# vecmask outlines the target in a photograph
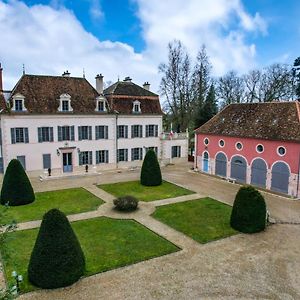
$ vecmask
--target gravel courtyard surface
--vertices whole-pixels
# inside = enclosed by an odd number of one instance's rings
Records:
[[[19,299],[108,299],[258,299],[300,299],[300,201],[294,201],[268,193],[265,195],[271,216],[277,221],[299,223],[298,225],[284,224],[276,224],[271,226],[264,232],[251,235],[241,234],[214,242],[203,245],[197,243],[187,237],[182,236],[165,225],[161,226],[158,222],[152,222],[149,216],[138,215],[137,219],[145,225],[149,224],[152,230],[168,234],[175,240],[181,241],[183,250],[179,252],[86,278],[67,288],[49,291],[44,290],[22,295]],[[202,196],[209,196],[226,203],[232,204],[238,185],[228,183],[210,176],[188,172],[189,165],[183,166],[171,166],[163,169],[164,178],[172,182],[193,190]],[[121,173],[107,173],[103,176],[56,180],[41,182],[33,180],[34,187],[39,190],[49,190],[64,187],[79,186],[111,182],[134,180],[139,176],[138,170],[134,172],[125,171]]]

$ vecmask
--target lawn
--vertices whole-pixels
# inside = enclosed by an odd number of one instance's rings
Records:
[[[193,194],[194,192],[171,183],[167,182],[168,181],[163,181],[162,185],[158,186],[149,187],[141,185],[139,181],[131,181],[127,182],[123,182],[110,184],[103,184],[98,186],[98,187],[111,194],[117,197],[125,196],[126,195],[130,195],[136,197],[138,200],[147,202],[161,199],[177,197],[185,195]]]
[[[105,217],[98,218],[74,222],[71,224],[80,242],[86,258],[86,266],[85,277],[97,273],[132,264],[145,260],[178,251],[178,247],[154,233],[145,227],[133,220],[124,220],[112,219]],[[27,273],[27,268],[38,231],[37,228],[32,230],[20,231],[9,234],[7,242],[1,252],[5,261],[5,274],[10,284],[12,284],[11,271],[15,270],[24,276],[24,281],[21,286],[21,292],[27,292],[36,288],[28,282]]]
[[[231,208],[230,206],[219,202],[210,198],[201,199],[166,205],[158,207],[152,215],[156,219],[185,234],[195,240],[201,243],[205,243],[232,235],[238,232],[230,227],[230,222]]]
[[[103,203],[103,201],[86,190],[82,188],[71,188],[73,189],[68,189],[45,192],[36,193],[36,198],[33,203],[21,206],[12,206],[7,209],[1,205],[0,208],[1,212],[5,210],[1,223],[8,223],[14,220],[17,222],[22,222],[42,219],[43,215],[49,210],[53,208],[57,208],[64,212],[66,215],[79,213],[88,211],[95,210]]]

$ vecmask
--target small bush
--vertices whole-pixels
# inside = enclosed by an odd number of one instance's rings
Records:
[[[252,233],[259,232],[264,230],[266,226],[266,206],[264,198],[256,189],[251,186],[244,186],[239,189],[235,199],[232,210],[230,223],[232,228],[244,233]]]
[[[1,191],[1,204],[4,205],[8,203],[9,206],[14,206],[25,205],[31,203],[35,200],[35,195],[29,179],[20,162],[16,159],[12,159],[9,164],[7,168],[4,176],[3,183]]]
[[[157,157],[154,151],[152,150],[148,150],[144,159],[141,171],[140,182],[142,185],[147,186],[157,186],[162,184],[162,177],[160,168],[159,163],[157,159]]]
[[[57,209],[52,209],[45,214],[32,252],[28,268],[28,277],[30,282],[36,286],[49,289],[64,287],[72,284],[78,280],[83,275],[85,267],[85,258],[78,240],[68,220],[64,214]]]
[[[120,197],[114,200],[113,202],[117,210],[124,211],[133,211],[137,209],[138,205],[138,201],[135,197],[131,196],[123,196],[125,197]]]

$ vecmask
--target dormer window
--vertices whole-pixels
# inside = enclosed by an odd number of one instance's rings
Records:
[[[106,99],[102,96],[98,97],[96,99],[96,107],[95,111],[100,112],[106,112],[107,110],[106,103]]]
[[[71,106],[71,96],[68,94],[62,94],[60,97],[59,102],[60,100],[60,104],[58,110],[58,111],[63,112],[72,112],[73,110],[73,108]]]
[[[134,101],[133,104],[133,110],[132,108],[133,113],[141,113],[141,111],[140,102],[138,101]]]
[[[24,101],[25,97],[24,96],[20,94],[15,94],[17,95],[13,96],[13,104],[12,111],[19,112],[27,111],[26,106],[25,108]]]

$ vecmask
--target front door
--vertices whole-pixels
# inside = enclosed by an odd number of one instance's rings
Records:
[[[72,172],[73,168],[72,163],[72,153],[63,153],[63,172]]]

